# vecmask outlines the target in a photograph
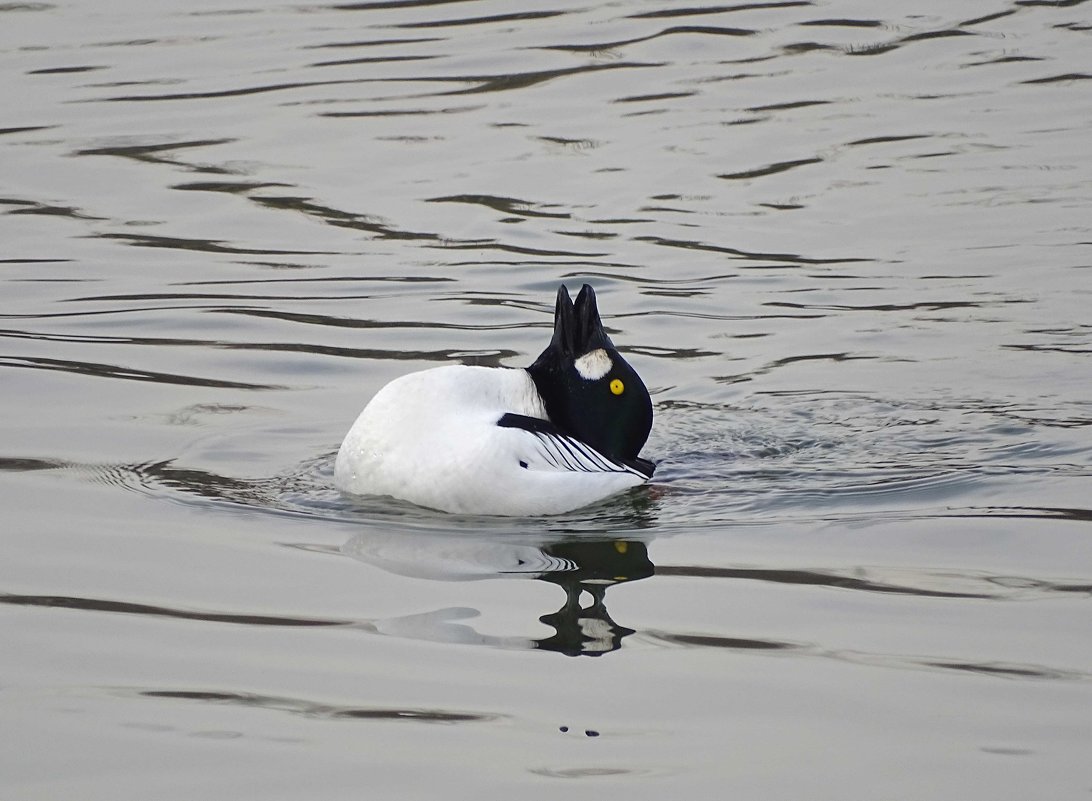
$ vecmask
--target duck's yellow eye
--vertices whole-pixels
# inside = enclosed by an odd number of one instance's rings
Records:
[[[609,386],[612,393],[616,395],[621,395],[625,390],[624,384],[621,380],[616,378],[611,381]]]

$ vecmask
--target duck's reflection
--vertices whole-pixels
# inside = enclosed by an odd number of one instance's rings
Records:
[[[645,543],[633,540],[557,542],[542,549],[572,565],[571,569],[546,573],[538,578],[561,586],[566,591],[566,602],[558,611],[539,617],[540,621],[554,629],[553,636],[536,641],[536,647],[571,655],[598,655],[616,650],[621,646],[622,639],[635,631],[615,623],[607,611],[604,600],[607,588],[615,584],[645,578],[654,574],[654,566],[648,557]],[[588,606],[582,606],[581,599],[586,593],[592,600]]]
[[[572,656],[596,656],[615,651],[634,630],[617,624],[608,613],[604,599],[609,586],[652,576],[655,570],[644,542],[633,539],[560,538],[552,541],[533,543],[522,537],[473,536],[403,530],[383,533],[371,531],[357,535],[342,548],[346,554],[399,575],[438,580],[472,580],[490,578],[515,578],[534,579],[558,585],[565,591],[565,602],[558,610],[539,617],[554,633],[541,639],[489,636],[460,621],[477,615],[476,609],[450,609],[376,622],[374,628],[382,633],[428,640],[554,651]]]

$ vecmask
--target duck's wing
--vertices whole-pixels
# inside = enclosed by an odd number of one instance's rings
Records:
[[[497,422],[497,427],[518,429],[527,433],[528,454],[526,459],[521,459],[520,466],[529,469],[541,469],[568,472],[629,474],[645,480],[651,478],[655,468],[654,462],[643,459],[614,459],[603,454],[580,440],[565,434],[548,420],[507,412]]]

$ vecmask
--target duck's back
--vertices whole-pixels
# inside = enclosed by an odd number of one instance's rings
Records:
[[[496,425],[506,414],[546,420],[546,414],[531,376],[523,369],[447,366],[405,375],[382,388],[360,414],[340,448],[335,465],[335,483],[341,490],[356,494],[389,495],[424,506],[451,512],[518,515],[558,513],[583,506],[627,487],[642,483],[644,478],[625,471],[591,471],[556,465],[544,457],[542,444],[531,431]]]

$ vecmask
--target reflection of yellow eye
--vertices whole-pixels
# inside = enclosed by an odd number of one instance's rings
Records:
[[[613,394],[617,395],[621,395],[624,391],[624,385],[621,380],[616,378],[610,382],[610,390]]]

